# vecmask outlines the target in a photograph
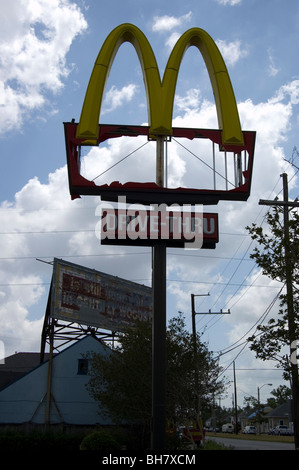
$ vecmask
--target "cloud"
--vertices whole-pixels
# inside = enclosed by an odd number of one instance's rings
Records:
[[[242,58],[246,57],[248,54],[248,50],[242,46],[240,41],[239,40],[231,42],[227,42],[223,40],[217,40],[216,42],[223,57],[225,62],[229,65],[233,65]]]
[[[166,46],[171,50],[172,50],[176,42],[177,42],[181,35],[177,32],[173,32],[167,39],[166,42]]]
[[[268,49],[269,63],[268,71],[269,75],[269,76],[273,77],[277,75],[279,71],[279,70],[275,65],[273,55],[271,49]]]
[[[103,104],[103,109],[102,113],[103,115],[112,111],[113,111],[124,104],[130,102],[138,89],[137,85],[133,84],[128,84],[130,85],[125,86],[119,90],[114,85],[109,89],[105,95],[105,98]]]
[[[282,86],[281,86],[277,92],[275,94],[269,101],[269,102],[274,104],[285,101],[285,100],[289,101],[290,105],[295,105],[299,103],[299,80],[294,80]]]
[[[13,0],[3,4],[1,8],[2,20],[0,35],[0,104],[1,108],[0,129],[5,131],[21,126],[26,115],[47,103],[47,93],[58,93],[62,88],[64,79],[68,76],[70,69],[66,62],[66,56],[75,37],[87,29],[87,24],[79,8],[68,0],[54,0],[50,2],[43,0]]]
[[[184,15],[179,17],[169,16],[167,15],[154,17],[152,28],[153,32],[161,32],[159,33],[169,32],[175,29],[166,40],[165,43],[168,48],[171,50],[181,35],[178,31],[183,24],[190,22],[192,15],[192,11],[190,11]]]
[[[167,38],[165,43],[168,48],[172,49],[179,38],[180,38],[181,34],[179,31],[181,25],[191,20],[192,12],[190,11],[189,13],[180,17],[168,16],[155,17],[153,25],[151,30],[158,32],[172,32]],[[239,60],[247,56],[249,51],[243,46],[239,40],[229,42],[222,40],[215,41],[216,42],[224,58],[225,62],[229,65],[233,65]]]
[[[192,14],[191,10],[188,13],[182,16],[178,17],[170,16],[166,15],[162,16],[158,16],[154,17],[152,28],[153,31],[157,32],[161,32],[170,31],[175,28],[180,27],[182,24],[187,23],[191,20]]]
[[[200,100],[200,91],[197,89],[192,89],[188,90],[185,96],[181,96],[177,95],[175,98],[175,103],[178,108],[179,112],[181,110],[188,111],[188,112],[193,109],[197,109],[199,108]]]
[[[230,6],[234,6],[240,4],[241,4],[242,0],[217,0],[217,2],[221,5],[228,6],[226,5]]]

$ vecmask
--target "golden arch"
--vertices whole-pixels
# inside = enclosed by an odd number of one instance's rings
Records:
[[[232,144],[243,145],[243,136],[235,96],[227,69],[221,54],[214,40],[203,30],[199,28],[193,28],[185,32],[176,43],[171,53],[164,73],[162,83],[154,53],[149,42],[140,29],[131,24],[122,24],[115,28],[107,37],[97,57],[90,79],[86,93],[77,130],[77,138],[92,140],[97,140],[99,131],[99,119],[104,91],[109,72],[116,54],[121,44],[125,42],[130,42],[136,50],[142,69],[146,92],[149,118],[149,135],[172,135],[172,119],[174,98],[179,68],[185,52],[191,46],[196,46],[203,56],[209,75],[215,99],[219,127],[222,131],[222,144]]]

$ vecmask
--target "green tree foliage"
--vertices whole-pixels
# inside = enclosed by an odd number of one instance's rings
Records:
[[[273,409],[283,404],[289,399],[291,398],[291,389],[285,385],[280,385],[277,389],[273,389],[270,394],[274,396],[269,398],[268,397],[267,404]]]
[[[299,285],[299,214],[295,211],[290,211],[289,220],[289,239],[287,242],[284,235],[284,227],[282,209],[278,206],[274,206],[268,213],[266,219],[269,226],[265,229],[254,224],[247,228],[253,240],[257,241],[258,245],[254,250],[251,256],[262,270],[263,273],[272,279],[281,282],[282,288],[286,282],[286,258],[288,257],[292,280],[295,329],[294,335],[299,339],[299,323],[298,319],[299,303],[298,293]],[[258,326],[256,334],[249,339],[251,349],[255,351],[257,356],[263,360],[271,359],[277,361],[278,366],[283,367],[287,373],[289,370],[289,361],[282,352],[284,347],[290,345],[290,340],[288,324],[287,294],[283,289],[280,298],[280,308],[277,316],[269,319],[268,324]]]
[[[98,354],[92,354],[90,368],[90,378],[88,386],[89,391],[95,399],[99,402],[102,409],[106,410],[107,415],[111,417],[115,423],[119,424],[124,421],[128,421],[137,422],[141,420],[148,423],[150,419],[151,393],[151,353],[150,324],[146,322],[140,322],[135,329],[128,330],[120,339],[120,345],[107,356],[102,356]]]
[[[110,417],[118,424],[122,422],[138,424],[142,423],[143,429],[148,431],[152,412],[151,392],[152,346],[152,330],[150,322],[138,322],[135,329],[128,329],[119,340],[119,345],[107,358],[93,353],[91,360],[91,375],[88,387],[89,391],[95,399],[99,401],[101,408],[105,408]],[[180,315],[170,321],[167,330],[167,369],[166,412],[168,422],[174,425],[185,425],[187,420],[196,420],[198,413],[196,405],[200,403],[201,418],[205,411],[209,409],[214,394],[221,393],[224,387],[223,381],[218,380],[219,368],[217,362],[197,334],[197,357],[195,361],[193,337],[186,329],[184,318]],[[199,383],[196,390],[195,383]]]
[[[256,356],[263,360],[272,359],[277,361],[277,365],[285,369],[284,378],[291,381],[295,448],[299,450],[299,382],[297,349],[299,334],[299,299],[298,295],[299,283],[299,241],[298,237],[299,227],[299,215],[297,210],[291,210],[286,206],[282,208],[274,205],[268,213],[267,218],[270,233],[255,225],[247,227],[253,239],[261,246],[256,248],[252,256],[266,275],[273,279],[280,281],[287,288],[280,294],[280,308],[277,318],[271,318],[266,325],[259,325],[257,333],[247,340],[251,343],[250,348],[256,352]],[[288,345],[289,353],[285,354],[284,347]]]

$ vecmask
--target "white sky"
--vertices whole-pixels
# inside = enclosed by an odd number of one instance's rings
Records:
[[[183,311],[191,328],[191,294],[211,294],[196,300],[196,311],[215,311],[231,309],[231,315],[197,316],[197,331],[204,331],[203,339],[212,351],[223,351],[241,339],[263,315],[281,287],[264,277],[249,258],[253,245],[244,227],[254,222],[261,225],[267,208],[258,205],[259,198],[274,199],[282,190],[281,172],[288,172],[291,198],[298,197],[298,180],[292,166],[288,164],[298,140],[299,73],[298,69],[299,7],[297,0],[194,0],[165,2],[137,0],[101,2],[90,0],[75,1],[67,0],[2,0],[0,40],[0,141],[2,166],[0,192],[1,233],[0,294],[0,339],[7,355],[20,351],[38,351],[43,320],[52,271],[51,266],[35,260],[51,261],[56,257],[151,286],[151,249],[100,246],[94,232],[98,220],[94,212],[100,200],[92,197],[71,201],[68,188],[63,122],[74,119],[78,122],[86,89],[93,64],[103,42],[113,28],[124,22],[133,23],[143,31],[151,43],[162,74],[172,47],[182,33],[193,26],[207,31],[217,43],[227,65],[235,93],[243,129],[257,131],[252,191],[248,202],[222,202],[206,211],[219,213],[220,242],[215,250],[188,251],[169,248],[167,260],[167,318]],[[100,122],[139,125],[147,122],[146,102],[139,63],[131,45],[124,44],[118,52],[108,81]],[[198,50],[188,49],[180,71],[174,110],[174,126],[218,128],[211,86]],[[257,386],[273,382],[273,388],[282,384],[281,372],[273,368],[275,364],[257,361],[248,348],[239,347],[221,357],[220,363],[225,367],[228,380],[232,380],[231,360],[236,359],[238,394],[238,402],[241,406],[245,394],[257,395]],[[142,144],[145,140],[137,139],[116,139],[99,150],[94,149],[84,160],[84,172],[93,177]],[[132,172],[146,182],[155,157],[155,147],[148,145],[108,173],[110,180],[129,180]],[[192,176],[205,177],[203,170],[188,154],[172,143],[169,147],[169,177],[172,184],[191,181]],[[266,399],[270,387],[263,387],[261,399]],[[232,390],[230,386],[226,403],[230,406]],[[189,148],[196,153],[197,147],[192,143]],[[270,312],[277,312],[277,303]]]

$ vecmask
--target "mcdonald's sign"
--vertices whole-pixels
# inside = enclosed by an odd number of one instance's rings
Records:
[[[155,56],[148,40],[141,30],[131,24],[122,24],[115,28],[106,38],[95,62],[90,78],[81,112],[79,123],[73,122],[64,123],[65,132],[70,192],[73,198],[83,195],[101,195],[102,199],[113,201],[124,194],[129,202],[139,202],[144,204],[157,203],[190,203],[217,204],[220,199],[237,200],[247,200],[250,191],[255,139],[255,131],[242,131],[235,96],[226,66],[217,45],[207,32],[199,28],[193,28],[185,32],[176,43],[170,55],[162,80],[160,75]],[[141,183],[135,182],[96,185],[94,181],[90,181],[80,175],[80,146],[98,145],[105,140],[121,136],[137,136],[142,134],[153,141],[159,136],[195,139],[208,139],[224,153],[229,152],[234,153],[239,173],[238,181],[232,189],[180,188],[162,188],[154,182]],[[99,124],[102,101],[109,72],[118,49],[125,42],[130,42],[136,50],[142,69],[148,105],[148,126],[118,126]],[[177,80],[181,63],[185,52],[191,45],[197,47],[205,62],[209,75],[215,99],[219,129],[200,129],[172,128],[173,107]],[[245,155],[242,164],[242,151]]]

